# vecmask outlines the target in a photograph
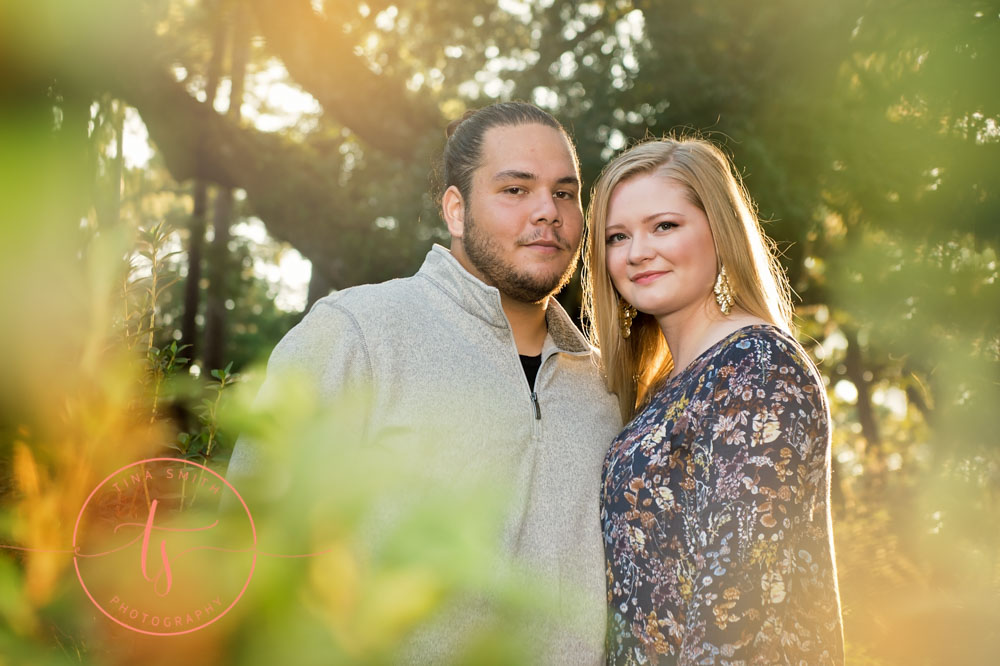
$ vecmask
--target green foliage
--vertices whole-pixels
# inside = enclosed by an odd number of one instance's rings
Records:
[[[0,552],[0,613],[7,621],[0,633],[4,653],[20,661],[98,664],[140,660],[165,640],[115,630],[80,592],[68,565],[69,520],[49,521],[51,508],[71,516],[107,470],[141,457],[160,457],[168,446],[175,457],[221,468],[237,431],[252,435],[270,462],[263,471],[286,470],[293,485],[278,498],[266,495],[267,483],[245,485],[259,534],[245,548],[262,550],[253,590],[224,622],[204,631],[202,641],[229,663],[255,664],[284,653],[290,636],[298,637],[297,655],[330,663],[394,663],[408,647],[416,627],[450,613],[467,613],[488,593],[499,613],[456,646],[469,662],[524,663],[530,627],[553,613],[554,600],[538,599],[533,582],[508,566],[497,544],[505,516],[505,489],[486,479],[471,478],[456,459],[454,470],[422,465],[429,451],[416,448],[404,455],[357,445],[357,393],[343,406],[320,401],[315,387],[301,377],[284,380],[271,404],[251,404],[257,387],[248,385],[231,400],[231,388],[242,386],[232,362],[196,380],[187,371],[186,347],[174,341],[159,347],[153,341],[162,331],[160,300],[175,277],[168,268],[170,231],[159,222],[137,232],[134,248],[118,263],[123,280],[102,280],[112,293],[92,295],[109,301],[109,310],[121,312],[114,326],[95,321],[107,343],[99,353],[97,373],[89,377],[83,363],[65,367],[66,373],[85,380],[47,389],[73,409],[57,415],[53,427],[67,436],[98,445],[82,451],[60,446],[16,415],[10,424],[18,428],[12,490],[2,498],[3,545],[31,549],[15,560]],[[175,512],[193,510],[204,485],[201,472],[181,490]],[[190,650],[192,644],[176,637],[166,653],[176,657]],[[223,505],[219,517],[224,529],[237,522]],[[119,503],[141,500],[144,481]],[[107,257],[101,242],[95,240],[85,253]],[[202,572],[214,578],[227,578],[229,570]],[[381,539],[371,540],[371,525],[380,525]],[[122,451],[113,451],[108,441],[122,442]],[[106,507],[111,516],[122,515],[114,505]],[[457,481],[442,485],[442,474]]]
[[[585,182],[593,182],[606,160],[631,141],[671,131],[699,132],[722,144],[734,157],[800,298],[799,330],[829,385],[834,418],[835,520],[850,664],[980,662],[994,653],[1000,562],[1000,463],[994,407],[1000,402],[1000,278],[997,265],[1000,207],[1000,89],[994,83],[1000,32],[995,1],[881,3],[800,1],[691,3],[668,1],[397,3],[217,2],[92,3],[78,13],[46,0],[0,9],[0,53],[11,65],[0,123],[0,200],[0,311],[11,324],[0,330],[0,363],[9,373],[0,386],[0,472],[13,479],[15,442],[38,438],[38,464],[54,465],[67,441],[87,451],[101,446],[51,432],[52,415],[66,412],[66,397],[95,384],[117,338],[144,367],[119,381],[133,415],[145,405],[171,433],[146,445],[222,466],[236,430],[220,425],[232,376],[260,360],[300,315],[275,307],[276,288],[253,268],[275,262],[284,245],[233,239],[226,370],[204,369],[180,335],[193,176],[246,191],[235,207],[237,219],[261,218],[274,238],[290,243],[311,260],[318,285],[337,288],[411,274],[432,242],[447,240],[437,216],[430,166],[442,146],[444,121],[501,97],[534,100],[560,116],[577,140]],[[257,16],[249,71],[311,93],[325,108],[294,116],[282,130],[263,132],[219,122],[191,100],[204,95],[214,54],[227,51],[235,7]],[[267,638],[296,635],[330,646],[323,622],[280,619],[295,603],[275,592],[275,605],[243,628],[261,654],[274,655]],[[149,164],[128,169],[115,154],[120,122],[137,108],[157,146]],[[430,509],[407,533],[416,552],[434,511]],[[266,93],[251,93],[246,105],[260,113],[275,110]],[[96,306],[114,283],[126,291],[111,307]],[[275,28],[274,11],[295,28],[289,41]],[[579,298],[574,285],[562,298],[572,309]],[[18,585],[16,569],[0,585]],[[12,480],[0,490],[22,492]],[[96,325],[115,320],[114,332]]]

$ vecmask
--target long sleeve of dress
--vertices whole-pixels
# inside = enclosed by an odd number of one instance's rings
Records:
[[[835,581],[827,521],[829,470],[829,419],[823,389],[807,360],[782,344],[746,339],[734,343],[723,354],[706,418],[692,447],[696,504],[695,548],[681,583],[682,595],[689,597],[680,664],[831,664],[840,662],[839,640],[830,640],[827,635],[839,628],[817,625],[814,606],[837,606]]]

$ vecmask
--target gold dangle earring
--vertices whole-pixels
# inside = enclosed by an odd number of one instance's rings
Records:
[[[633,319],[637,314],[637,310],[630,304],[623,299],[619,299],[621,312],[620,327],[622,336],[627,339],[631,333],[631,326]]]
[[[727,273],[725,267],[721,267],[713,290],[716,301],[724,315],[730,315],[734,303],[733,292],[729,282]]]

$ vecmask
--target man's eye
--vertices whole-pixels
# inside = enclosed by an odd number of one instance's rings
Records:
[[[504,192],[516,195],[525,192],[525,190],[518,186],[510,186],[512,187],[505,188]]]
[[[559,198],[569,200],[575,199],[575,193],[570,191],[556,191],[556,197]]]

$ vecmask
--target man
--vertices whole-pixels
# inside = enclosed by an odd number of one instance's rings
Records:
[[[386,447],[408,447],[415,441],[430,442],[441,460],[461,461],[465,470],[505,480],[513,489],[502,547],[537,576],[546,594],[576,606],[583,622],[574,630],[549,632],[537,649],[541,661],[588,665],[602,661],[605,620],[604,564],[598,509],[603,454],[621,426],[616,400],[605,391],[592,350],[553,295],[566,284],[576,267],[583,226],[578,163],[573,145],[560,124],[546,112],[524,103],[501,103],[480,110],[451,125],[443,159],[442,213],[452,239],[450,251],[435,245],[414,277],[342,290],[317,302],[307,317],[281,341],[272,354],[268,374],[289,366],[306,367],[317,376],[322,394],[332,396],[361,386],[371,389],[361,420],[364,440]],[[230,478],[249,462],[247,446],[238,445],[231,464]]]

